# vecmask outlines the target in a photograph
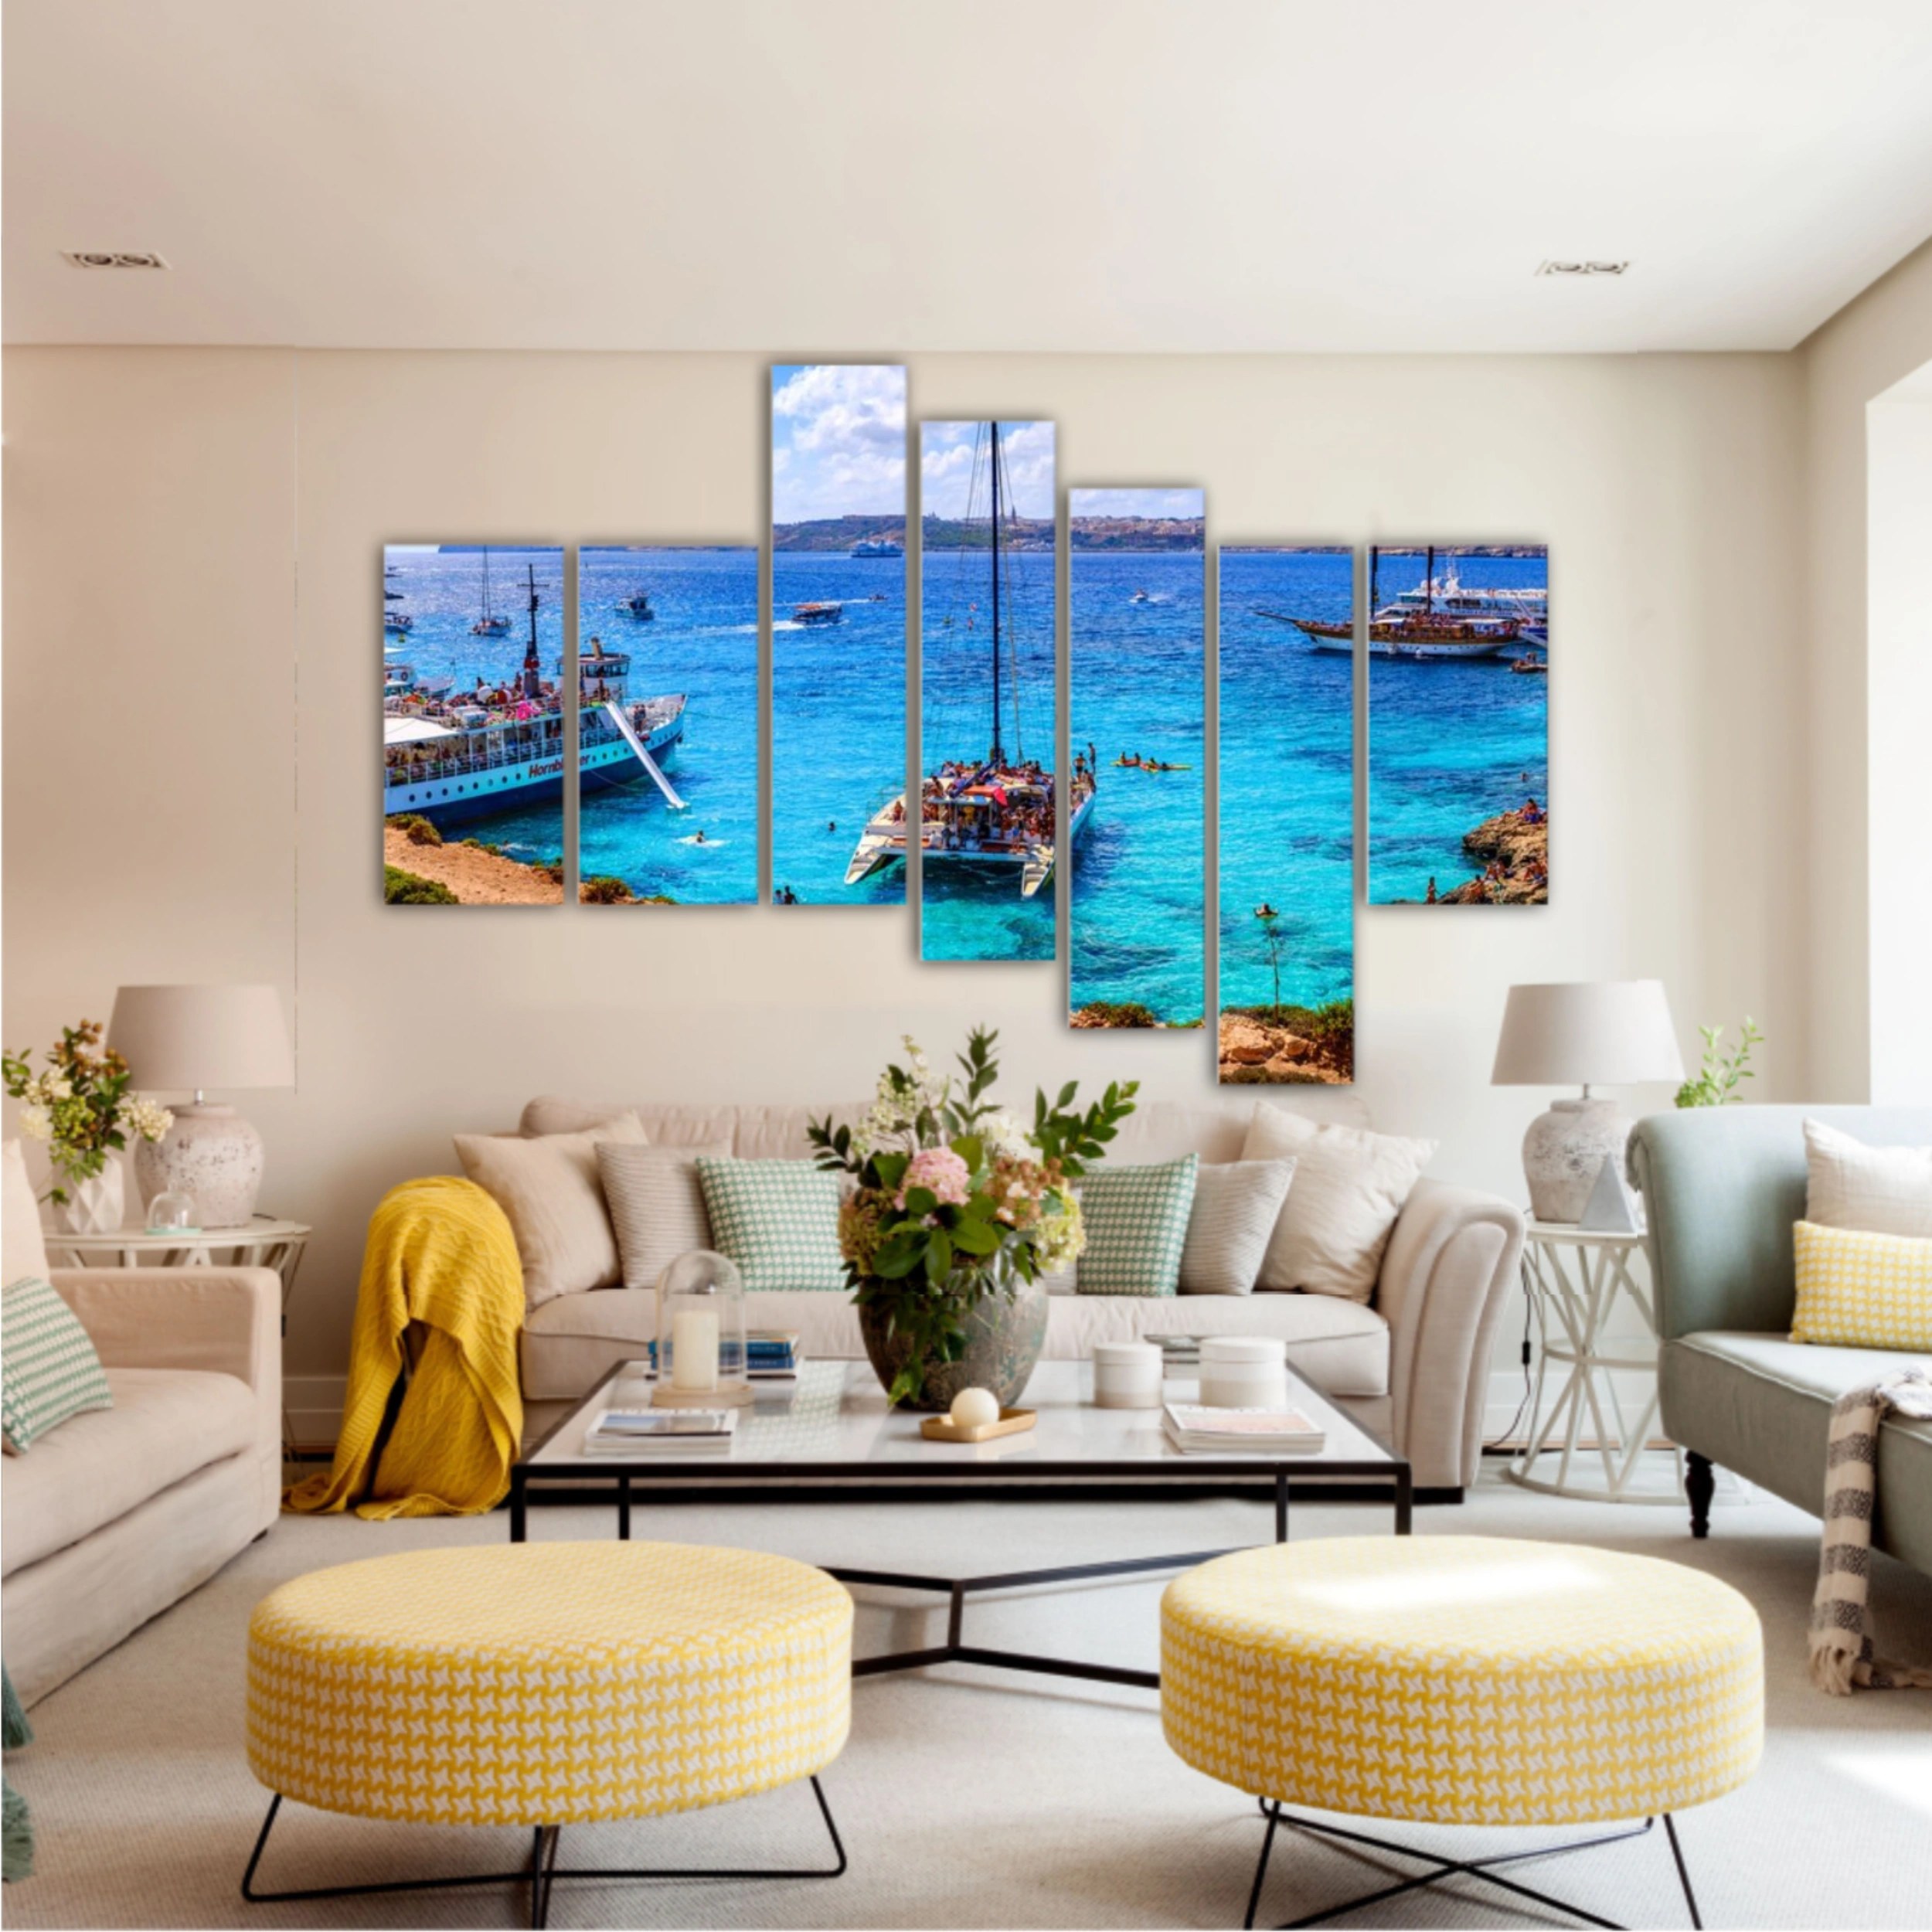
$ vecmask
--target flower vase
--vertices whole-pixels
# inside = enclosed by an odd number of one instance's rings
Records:
[[[67,1199],[58,1210],[66,1230],[73,1234],[89,1235],[117,1231],[123,1225],[124,1207],[124,1170],[121,1162],[110,1155],[99,1174],[85,1179],[61,1182]]]
[[[903,1405],[913,1410],[944,1412],[960,1391],[970,1387],[987,1388],[1004,1408],[1017,1405],[1043,1348],[1048,1325],[1049,1298],[1036,1284],[1017,1279],[983,1293],[966,1316],[964,1350],[955,1361],[924,1361],[921,1390]],[[889,1391],[913,1356],[914,1344],[907,1335],[893,1332],[888,1308],[868,1301],[859,1308],[862,1335],[869,1360],[883,1386]]]

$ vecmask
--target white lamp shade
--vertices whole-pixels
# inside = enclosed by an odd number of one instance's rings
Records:
[[[127,1060],[134,1086],[151,1091],[291,1087],[294,1082],[293,1060],[277,992],[268,985],[124,985],[117,992],[106,1043]]]
[[[1492,1076],[1492,1084],[1547,1086],[1612,1086],[1651,1081],[1682,1081],[1684,1071],[1663,984],[1658,980],[1520,985],[1509,990]]]

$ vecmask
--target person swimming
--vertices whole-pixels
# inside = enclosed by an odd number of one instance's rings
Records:
[[[1270,903],[1264,902],[1255,909],[1254,916],[1259,919],[1267,920],[1276,918],[1279,916],[1276,909]]]

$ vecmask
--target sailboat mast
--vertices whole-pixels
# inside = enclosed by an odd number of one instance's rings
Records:
[[[1433,616],[1434,566],[1434,546],[1431,545],[1427,547],[1425,582],[1425,609],[1427,614]]]
[[[991,760],[996,764],[1003,760],[1000,730],[1001,702],[1000,628],[1001,616],[1000,563],[1000,451],[998,426],[995,420],[991,423],[992,590],[992,663]]]
[[[535,700],[541,696],[541,681],[537,628],[538,596],[534,583],[534,568],[532,564],[528,566],[529,634],[523,667],[522,682],[526,697]]]
[[[481,616],[487,621],[492,615],[492,608],[488,546],[485,546],[482,553],[482,600]]]

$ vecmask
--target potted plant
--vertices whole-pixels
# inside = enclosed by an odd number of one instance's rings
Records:
[[[1740,1043],[1727,1053],[1720,1046],[1725,1029],[1722,1026],[1699,1027],[1705,1047],[1698,1076],[1683,1083],[1675,1097],[1675,1105],[1679,1110],[1726,1105],[1734,1098],[1741,1081],[1756,1077],[1748,1064],[1754,1047],[1764,1043],[1764,1036],[1748,1015],[1743,1021]]]
[[[45,1196],[61,1209],[68,1231],[79,1234],[111,1231],[121,1226],[124,1207],[124,1171],[113,1155],[125,1148],[129,1133],[150,1141],[161,1141],[174,1124],[169,1110],[128,1093],[131,1073],[123,1056],[111,1049],[100,1051],[101,1023],[87,1020],[63,1029],[60,1042],[46,1052],[46,1070],[35,1074],[26,1055],[3,1055],[5,1091],[22,1103],[18,1122],[22,1136],[46,1143],[56,1181]]]
[[[959,1061],[960,1076],[935,1077],[917,1043],[906,1038],[907,1064],[889,1066],[879,1080],[874,1106],[855,1129],[815,1122],[808,1131],[820,1168],[852,1176],[856,1187],[839,1212],[840,1248],[869,1357],[893,1403],[943,1410],[963,1387],[985,1386],[1005,1406],[1018,1401],[1046,1338],[1047,1302],[1039,1278],[1070,1267],[1085,1245],[1073,1180],[1104,1153],[1121,1121],[1132,1112],[1138,1082],[1110,1083],[1100,1100],[1077,1111],[1076,1083],[1067,1083],[1052,1104],[1038,1092],[1031,1129],[999,1110],[991,1094],[998,1075],[994,1031],[975,1029]]]

